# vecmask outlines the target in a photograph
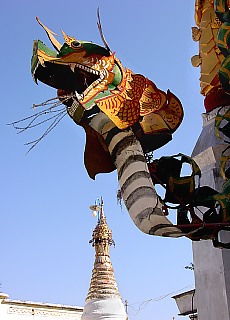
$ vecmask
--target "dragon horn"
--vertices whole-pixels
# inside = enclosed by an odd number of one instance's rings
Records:
[[[37,22],[41,25],[46,32],[52,44],[57,51],[61,51],[60,50],[62,46],[54,36],[54,35],[58,35],[52,31],[45,26],[39,19],[40,18],[36,17]]]
[[[68,41],[68,37],[62,29],[63,38],[64,36],[65,41]]]
[[[76,38],[68,36],[68,34],[67,36],[63,30],[62,29],[62,33],[66,43],[70,46],[72,45],[70,44],[74,41],[76,41]]]
[[[107,50],[111,52],[111,51],[107,42],[105,39],[104,35],[103,34],[101,22],[100,20],[99,7],[97,9],[97,14],[98,20],[97,24],[101,38]]]

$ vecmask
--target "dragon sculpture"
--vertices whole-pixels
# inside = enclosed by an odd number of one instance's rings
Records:
[[[83,127],[86,133],[86,143],[84,157],[85,166],[90,178],[95,179],[95,174],[117,170],[120,192],[132,220],[140,230],[147,234],[170,237],[187,236],[193,240],[208,239],[213,239],[221,228],[221,224],[207,232],[202,228],[204,221],[194,213],[193,207],[197,205],[206,205],[209,209],[206,215],[206,222],[212,221],[213,215],[218,222],[223,222],[215,210],[217,200],[213,198],[219,193],[207,187],[200,188],[199,193],[195,187],[195,177],[200,176],[199,168],[191,158],[180,154],[172,157],[163,157],[158,160],[150,159],[151,152],[170,141],[174,132],[179,126],[183,118],[183,111],[182,106],[178,98],[168,90],[165,94],[150,80],[140,74],[134,74],[129,68],[125,69],[118,58],[111,51],[103,35],[98,12],[98,26],[104,46],[100,46],[91,42],[81,41],[67,35],[63,32],[65,42],[62,46],[54,36],[54,32],[49,29],[37,18],[38,23],[44,28],[55,50],[51,50],[40,40],[34,41],[31,69],[35,82],[40,81],[56,89],[60,101],[64,104],[67,113],[75,123]],[[172,203],[179,203],[178,218],[177,225],[173,225],[167,217],[168,212],[164,201],[157,194],[154,187],[156,183],[161,183],[166,189],[166,200]],[[193,169],[192,176],[180,178],[180,170],[184,162],[190,163]]]

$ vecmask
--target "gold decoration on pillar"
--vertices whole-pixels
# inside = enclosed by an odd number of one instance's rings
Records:
[[[98,222],[93,232],[92,239],[90,242],[95,249],[95,259],[90,286],[86,300],[99,299],[103,299],[117,297],[121,298],[119,293],[114,275],[113,267],[110,259],[109,248],[112,245],[114,245],[114,242],[112,238],[112,232],[109,228],[107,224],[105,216],[103,210],[103,202],[101,201],[101,206],[96,206],[100,211]]]
[[[200,72],[201,74],[200,79],[201,95],[207,96],[210,91],[215,87],[220,87],[220,84],[218,76],[218,71],[222,62],[224,58],[217,46],[217,34],[220,27],[221,23],[217,17],[214,10],[214,0],[196,0],[195,5],[195,20],[198,27],[192,27],[192,36],[194,41],[199,41],[199,55],[192,56],[192,65],[196,67],[200,66]]]

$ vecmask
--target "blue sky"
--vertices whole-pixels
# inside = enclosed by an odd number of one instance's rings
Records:
[[[192,41],[191,28],[194,24],[194,0],[181,0],[103,1],[43,1],[9,1],[2,2],[0,16],[2,34],[1,47],[1,170],[1,252],[0,275],[1,290],[9,294],[11,299],[29,300],[83,306],[89,286],[94,259],[94,250],[89,244],[96,219],[92,217],[89,207],[99,197],[103,196],[105,213],[117,247],[111,249],[111,256],[119,289],[123,300],[128,300],[129,306],[128,311],[130,320],[156,318],[160,320],[179,319],[177,307],[171,296],[182,291],[192,289],[194,283],[193,272],[184,268],[192,262],[192,242],[185,238],[171,239],[149,236],[140,232],[133,224],[124,206],[117,205],[116,194],[119,188],[116,173],[97,175],[95,182],[88,177],[83,162],[85,135],[81,127],[76,126],[70,118],[65,117],[61,123],[26,156],[28,148],[23,144],[37,138],[43,132],[39,128],[17,135],[17,131],[7,124],[33,114],[32,105],[40,103],[56,96],[55,90],[41,83],[37,86],[33,81],[30,72],[30,64],[33,40],[40,39],[50,47],[49,41],[44,31],[35,20],[36,16],[53,31],[60,34],[62,29],[70,36],[102,44],[96,24],[97,19],[96,10],[99,5],[104,33],[108,43],[124,66],[151,79],[162,90],[169,89],[181,99],[186,117],[170,143],[155,152],[155,158],[180,152],[190,155],[201,130],[202,125],[203,99],[199,92],[199,70],[192,67],[190,60],[193,55],[198,53],[198,45]],[[156,301],[161,296],[168,296],[163,299]],[[141,304],[149,300],[148,304]]]

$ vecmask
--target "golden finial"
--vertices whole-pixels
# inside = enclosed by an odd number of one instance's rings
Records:
[[[90,243],[92,243],[92,246],[95,247],[96,245],[101,243],[105,245],[110,245],[115,244],[112,238],[112,232],[108,226],[106,220],[103,209],[103,201],[102,199],[100,205],[89,207],[95,211],[99,211],[99,215],[98,222],[93,232],[92,239],[91,241],[90,239]]]

